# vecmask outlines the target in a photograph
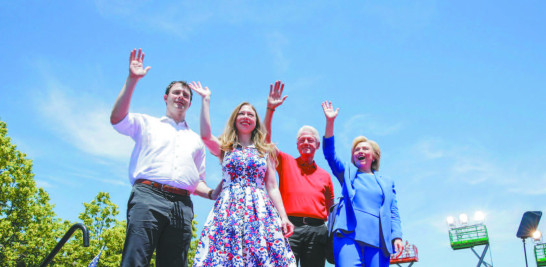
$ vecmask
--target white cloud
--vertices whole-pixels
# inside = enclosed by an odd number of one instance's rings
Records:
[[[24,153],[25,154],[27,158],[32,159],[42,155],[43,154],[41,150],[30,144],[25,138],[21,138],[18,136],[11,136],[11,143],[15,145],[16,145],[17,150]]]
[[[511,179],[509,184],[508,190],[515,193],[527,195],[546,195],[546,173],[531,175],[519,173],[514,173],[513,177],[517,177],[519,179]]]
[[[489,162],[485,159],[475,157],[463,158],[459,157],[455,157],[454,162],[451,168],[451,173],[452,177],[465,182],[469,184],[476,184],[484,182],[489,180],[494,177],[499,177],[495,174],[498,169],[493,163]]]
[[[456,142],[445,142],[440,138],[428,137],[418,141],[407,149],[407,153],[415,153],[417,150],[419,157],[410,157],[406,155],[404,159],[419,162],[406,164],[410,166],[418,166],[423,169],[434,172],[436,177],[445,177],[455,184],[463,183],[471,185],[474,185],[486,182],[497,183],[498,180],[491,179],[499,176],[499,163],[494,162],[479,146],[462,146]]]
[[[431,22],[438,16],[436,0],[421,0],[420,1],[396,2],[375,2],[371,1],[364,4],[362,10],[364,14],[364,17],[372,20],[390,29],[387,33],[398,40],[404,41],[413,35],[418,34],[431,24]]]
[[[296,3],[288,4],[284,3],[280,4],[272,2],[265,5],[254,1],[237,0],[203,1],[187,1],[161,2],[145,0],[130,1],[126,0],[95,0],[95,5],[99,13],[106,18],[121,18],[133,27],[158,31],[183,38],[187,37],[194,32],[198,32],[196,29],[213,25],[240,25],[244,23],[249,23],[253,25],[273,25],[293,23],[307,21],[319,4],[315,2],[308,4]],[[279,59],[283,59],[282,53],[277,55]],[[275,13],[270,10],[277,10]]]
[[[416,152],[417,150],[419,154],[426,159],[435,159],[442,158],[445,154],[445,152],[436,145],[440,142],[439,141],[438,139],[434,139],[428,138],[430,139],[419,140],[414,146]]]
[[[289,87],[285,87],[285,90],[283,94],[288,95],[289,93],[296,92],[306,93],[310,91],[315,91],[318,86],[320,86],[320,81],[322,80],[318,77],[312,77],[306,76],[308,77],[298,77],[288,85],[287,86]]]
[[[55,174],[52,175],[37,173],[35,177],[36,181],[40,181],[46,185],[48,185],[47,189],[48,188],[57,188],[61,187],[62,188],[66,186],[71,187],[75,187],[79,185],[79,183],[74,179],[65,179],[65,177],[61,175]],[[65,164],[61,164],[59,168],[57,169],[61,169],[66,166]],[[48,182],[45,181],[47,180]]]
[[[503,158],[495,158],[490,150],[479,144],[474,143],[462,146],[461,142],[453,141],[447,142],[438,137],[425,137],[400,150],[401,154],[391,156],[395,162],[390,163],[393,168],[405,170],[414,182],[424,183],[442,177],[453,184],[463,184],[471,186],[487,186],[503,192],[521,194],[531,196],[546,195],[546,172],[524,159],[510,159],[507,164]]]
[[[151,2],[147,0],[137,1],[139,0],[95,0],[95,4],[99,12],[103,15],[114,14],[128,16],[132,14],[147,3]]]
[[[267,43],[270,50],[273,55],[273,60],[276,67],[278,71],[282,73],[288,71],[290,63],[289,59],[284,54],[283,48],[289,44],[288,38],[279,32],[273,32],[266,36]]]
[[[197,27],[210,20],[214,12],[211,8],[198,2],[188,2],[178,1],[174,3],[159,3],[145,0],[141,1],[133,1],[117,0],[111,1],[99,0],[95,0],[95,5],[99,13],[106,17],[121,17],[129,21],[137,27],[143,27],[164,32],[179,37],[185,37]],[[149,8],[150,5],[154,5],[154,9]],[[159,10],[153,13],[149,12],[152,10]]]
[[[403,127],[403,123],[401,122],[390,123],[382,120],[381,119],[370,114],[356,114],[347,120],[341,127],[335,126],[342,129],[336,130],[336,135],[343,141],[341,142],[350,146],[350,144],[353,138],[359,135],[363,135],[371,139],[375,139],[375,137],[381,136],[385,136],[394,134],[400,131]],[[340,109],[340,114],[344,111]]]
[[[37,112],[58,136],[66,142],[86,153],[97,156],[121,162],[125,162],[128,154],[130,155],[133,145],[132,140],[125,136],[118,134],[109,123],[110,108],[104,103],[90,95],[83,93],[78,93],[77,96],[69,95],[73,90],[54,80],[50,79],[47,83],[47,87],[43,96],[36,96],[39,98],[34,99],[37,104]]]
[[[57,186],[54,186],[48,182],[43,180],[40,180],[36,179],[36,185],[39,187],[46,189],[50,189],[55,187]]]
[[[85,183],[81,183],[81,179],[96,181],[99,184],[103,184],[123,186],[127,186],[129,185],[126,174],[126,169],[123,169],[123,175],[118,175],[118,177],[107,176],[101,175],[94,170],[88,170],[84,168],[77,168],[70,166],[61,164],[62,168],[59,169],[58,172],[52,175],[36,175],[36,181],[37,185],[45,189],[62,188],[66,187],[75,188],[85,186]],[[68,180],[67,177],[71,177]],[[120,169],[118,164],[118,169]]]
[[[128,186],[127,172],[127,168],[120,168],[120,164],[112,164],[112,162],[98,162],[106,166],[99,170],[93,169],[89,169],[84,166],[80,166],[71,164],[59,164],[59,171],[53,175],[60,177],[55,177],[52,175],[48,175],[47,179],[72,187],[78,187],[83,184],[77,181],[83,179],[96,181],[102,184],[106,184]],[[66,179],[65,177],[70,177],[70,179]]]

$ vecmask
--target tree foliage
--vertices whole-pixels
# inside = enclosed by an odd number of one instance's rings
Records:
[[[198,242],[199,244],[199,239],[197,239],[197,222],[195,219],[196,215],[194,215],[194,218],[192,222],[192,239],[188,253],[188,266],[192,266],[195,256],[197,250]]]
[[[90,246],[87,248],[82,247],[82,236],[81,231],[77,231],[74,238],[69,241],[55,259],[54,263],[61,265],[68,265],[83,266],[87,264],[102,250],[100,261],[100,266],[119,266],[121,260],[126,230],[126,220],[119,221],[114,218],[119,213],[118,206],[111,202],[109,194],[104,192],[99,192],[95,199],[88,203],[84,203],[85,210],[79,216],[83,223],[88,229],[90,237]],[[197,233],[197,222],[194,218],[192,222],[192,240],[188,254],[189,266],[192,266],[198,244]],[[155,266],[155,254],[151,261],[150,266]]]
[[[56,217],[47,192],[36,186],[32,169],[32,161],[26,158],[25,154],[19,151],[7,135],[7,127],[5,122],[0,121],[0,249],[0,266],[37,266],[43,261],[74,222],[64,221]],[[83,239],[81,230],[77,230],[52,261],[52,266],[87,266],[96,255],[101,251],[100,266],[120,266],[126,230],[126,220],[120,221],[115,218],[119,213],[118,206],[111,201],[108,193],[100,191],[90,203],[83,203],[84,209],[78,217],[89,231],[90,247],[83,247]],[[193,262],[198,244],[197,233],[197,222],[194,218],[192,225],[193,234],[188,257],[190,267]],[[151,266],[155,266],[155,255],[151,262]]]
[[[64,229],[62,223],[54,216],[53,207],[49,202],[49,195],[41,188],[37,188],[32,171],[32,161],[26,158],[25,154],[20,152],[7,135],[7,124],[0,120],[0,242],[0,266],[12,266],[39,265],[56,244],[56,239],[61,235]]]
[[[126,223],[115,219],[115,216],[119,213],[117,205],[111,202],[109,193],[104,192],[99,192],[95,198],[90,203],[83,203],[84,207],[84,211],[80,213],[79,218],[88,229],[90,241],[90,246],[86,248],[82,246],[83,242],[83,237],[81,231],[76,232],[75,238],[71,238],[55,258],[53,263],[61,265],[67,265],[84,266],[88,265],[95,256],[102,250],[100,261],[100,266],[119,266],[121,259],[125,234]]]

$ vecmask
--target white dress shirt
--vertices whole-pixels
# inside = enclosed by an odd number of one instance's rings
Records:
[[[166,116],[158,118],[143,114],[129,113],[123,120],[112,126],[120,133],[131,137],[136,142],[132,153],[129,168],[129,177],[131,184],[140,179],[145,179],[187,190],[193,193],[198,183],[205,180],[205,147],[199,135],[190,129],[185,121],[178,123]]]

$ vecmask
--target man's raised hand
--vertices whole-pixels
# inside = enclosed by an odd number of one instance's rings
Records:
[[[131,78],[134,78],[139,79],[143,77],[144,77],[151,68],[150,66],[143,68],[143,62],[145,55],[139,47],[138,52],[138,54],[136,49],[132,50],[130,54],[130,58],[129,73]]]

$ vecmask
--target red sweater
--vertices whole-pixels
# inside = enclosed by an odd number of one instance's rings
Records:
[[[301,158],[296,159],[285,153],[279,150],[277,171],[279,175],[279,187],[285,209],[288,216],[309,217],[327,220],[328,213],[328,207],[334,200],[334,191],[332,181],[329,173],[315,164],[307,167],[301,165]]]

